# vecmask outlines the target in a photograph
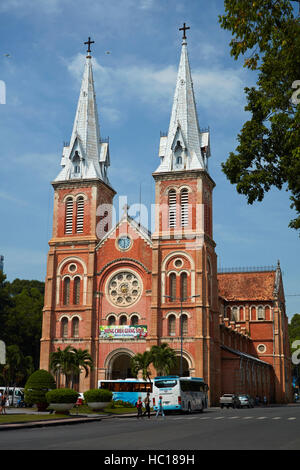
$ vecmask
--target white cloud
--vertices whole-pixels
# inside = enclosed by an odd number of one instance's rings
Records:
[[[138,65],[134,64],[115,68],[101,65],[93,58],[93,69],[98,105],[102,105],[107,115],[112,121],[116,121],[120,116],[119,110],[123,99],[131,102],[144,103],[161,111],[169,113],[176,82],[177,72],[177,66],[169,65],[162,67],[151,64]],[[231,113],[240,112],[244,102],[244,73],[243,69],[224,68],[215,66],[212,70],[205,67],[192,70],[196,100],[201,108],[209,110],[213,107],[215,112],[219,107],[224,114],[224,109]],[[78,82],[81,81],[84,64],[84,55],[78,55],[67,65],[68,69]]]

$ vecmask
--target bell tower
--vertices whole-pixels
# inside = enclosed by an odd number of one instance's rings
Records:
[[[153,266],[152,317],[157,319],[153,322],[152,333],[158,341],[167,342],[174,348],[179,359],[176,373],[205,378],[215,396],[218,396],[220,370],[218,312],[217,264],[213,236],[212,213],[212,197],[215,184],[208,171],[208,160],[210,156],[210,129],[201,130],[199,125],[187,47],[186,28],[184,23],[181,54],[173,103],[168,133],[160,137],[159,155],[160,163],[153,175],[155,182],[155,231],[153,235]],[[216,399],[211,395],[211,402]]]
[[[90,47],[93,42],[89,39],[85,65],[77,107],[70,142],[64,145],[61,162],[62,169],[52,183],[54,191],[53,233],[49,245],[43,316],[43,326],[41,342],[40,367],[48,370],[50,353],[58,348],[64,349],[67,345],[87,350],[94,358],[97,344],[95,321],[95,293],[97,289],[95,283],[95,247],[99,241],[111,227],[112,204],[115,193],[108,179],[108,169],[110,161],[108,140],[101,139],[93,77],[92,59]],[[87,386],[95,386],[94,377],[90,374]]]

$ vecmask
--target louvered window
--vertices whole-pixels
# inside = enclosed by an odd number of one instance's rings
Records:
[[[261,306],[259,306],[257,312],[258,312],[257,315],[257,319],[260,320],[265,320],[265,315],[264,308]]]
[[[79,277],[76,277],[74,280],[74,304],[77,305],[80,303],[80,283],[81,281]]]
[[[67,318],[63,318],[61,322],[61,336],[64,338],[68,337],[68,320]]]
[[[65,233],[68,234],[72,234],[73,228],[73,200],[72,198],[68,198],[66,201],[66,206],[65,225]]]
[[[176,330],[176,318],[173,314],[168,317],[168,335],[171,336],[175,336]]]
[[[63,294],[64,296],[63,301],[64,305],[69,305],[70,301],[70,278],[65,278],[64,281],[64,290]]]
[[[187,300],[187,273],[182,273],[180,277],[180,281],[181,297],[182,300]]]
[[[79,197],[77,200],[77,208],[76,227],[76,232],[79,233],[83,233],[84,212],[84,199],[83,197]]]
[[[182,324],[181,323],[182,333],[183,335],[187,335],[188,331],[188,316],[185,314],[183,314],[181,318]]]
[[[169,227],[171,227],[171,228],[176,226],[176,191],[174,190],[170,190],[169,193]]]
[[[181,192],[181,226],[183,227],[188,226],[188,191],[187,189],[183,189]]]
[[[175,273],[171,273],[169,277],[169,289],[170,301],[175,301],[176,297],[176,275]]]
[[[74,318],[72,321],[72,337],[78,337],[79,335],[79,320],[78,318]]]

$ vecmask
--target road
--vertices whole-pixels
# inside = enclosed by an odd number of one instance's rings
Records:
[[[31,429],[0,431],[0,449],[5,450],[107,450],[184,450],[233,450],[237,449],[246,450],[254,449],[261,450],[300,450],[300,404],[290,406],[260,407],[249,409],[239,409],[231,410],[214,408],[206,410],[203,414],[181,415],[167,415],[165,419],[152,417],[141,420],[134,418],[120,418],[104,419],[98,422]]]

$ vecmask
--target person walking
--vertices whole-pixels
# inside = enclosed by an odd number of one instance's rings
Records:
[[[156,419],[159,415],[160,412],[162,416],[164,419],[165,417],[164,411],[163,409],[163,405],[162,398],[160,395],[158,403],[158,409],[156,415]]]
[[[6,411],[6,406],[7,398],[8,396],[6,392],[4,392],[4,394],[2,396],[1,410],[1,414],[7,414]]]
[[[148,413],[148,419],[150,419],[150,392],[147,392],[147,394],[144,400],[145,408],[144,416],[146,416]]]
[[[137,418],[143,417],[142,411],[143,403],[141,399],[141,397],[139,397],[136,405],[137,409]]]

